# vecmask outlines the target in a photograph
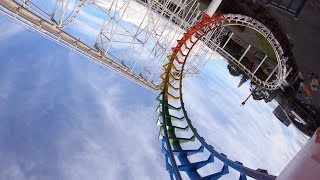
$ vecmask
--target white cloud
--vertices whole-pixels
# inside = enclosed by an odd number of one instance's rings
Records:
[[[78,33],[79,33],[83,36],[88,36],[92,38],[96,38],[99,33],[100,29],[90,26],[87,22],[76,19],[73,22],[72,26],[76,29],[77,29]]]
[[[156,123],[157,115],[154,110],[156,106],[155,95],[98,65],[71,53],[69,57],[65,54],[65,50],[54,45],[49,41],[37,42],[27,41],[35,37],[34,33],[24,33],[26,39],[17,42],[16,46],[23,46],[37,52],[37,58],[16,54],[16,61],[1,61],[1,67],[6,70],[1,72],[0,87],[10,85],[7,99],[1,102],[0,149],[0,179],[149,179],[164,179],[168,177],[164,164],[164,157],[161,151],[161,142],[157,138],[158,127]],[[52,46],[56,47],[54,59],[51,59]],[[5,58],[9,58],[14,55],[9,53]],[[10,76],[3,76],[6,72],[10,72]],[[41,44],[41,46],[35,46],[35,42]],[[29,168],[26,164],[33,165]]]
[[[26,179],[26,176],[25,176],[23,171],[18,162],[14,157],[15,156],[9,156],[5,155],[0,152],[0,156],[2,160],[6,162],[6,165],[0,165],[0,173],[1,179],[12,180],[21,180]]]
[[[145,102],[149,102],[151,100],[142,100],[139,102],[132,102],[130,96],[137,96],[142,95],[141,92],[129,93],[127,84],[120,83],[117,80],[120,76],[107,73],[100,73],[105,70],[92,71],[93,69],[97,70],[94,64],[88,68],[79,68],[76,56],[71,55],[71,64],[73,75],[81,79],[83,84],[90,87],[97,103],[100,107],[99,111],[103,114],[101,118],[93,119],[89,114],[84,111],[74,115],[77,120],[78,127],[73,129],[66,134],[64,139],[59,142],[61,152],[63,152],[80,141],[81,147],[71,154],[71,156],[63,156],[62,167],[65,179],[164,179],[166,177],[164,166],[163,154],[161,154],[161,145],[156,132],[158,128],[155,123],[156,114],[149,114],[154,112],[154,106],[146,106]],[[78,100],[79,96],[75,93],[73,98]],[[154,177],[155,174],[162,175]],[[74,88],[74,93],[78,90]]]

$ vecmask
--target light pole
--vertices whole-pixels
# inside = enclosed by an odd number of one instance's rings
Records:
[[[243,107],[245,105],[248,100],[256,90],[257,88],[256,86],[254,89],[247,97],[241,104]]]

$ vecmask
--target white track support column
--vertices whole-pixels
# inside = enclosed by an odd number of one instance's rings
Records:
[[[216,51],[219,46],[220,48],[220,43],[217,42],[216,44],[216,42],[219,37],[223,31],[225,27],[223,26],[223,27],[218,29],[221,31],[219,31],[217,36],[213,39],[213,42],[216,46],[214,50]]]
[[[145,48],[146,45],[144,45],[140,51],[137,57],[136,58],[135,62],[131,69],[132,72],[140,59],[140,57],[142,53]],[[148,42],[149,38],[150,38],[151,34],[148,34],[145,40],[145,42]]]
[[[151,74],[150,75],[150,79],[149,77],[148,81],[151,81],[157,69],[160,68],[160,64],[161,66],[160,62],[162,58],[162,57],[166,57],[164,56],[165,50],[164,53],[163,52],[160,58],[156,64],[156,65],[153,69]],[[181,13],[181,12],[185,7],[185,2],[181,1],[176,7],[173,12],[176,12],[178,9],[179,7],[180,9],[177,13],[177,14]],[[172,19],[175,15],[176,14],[172,13],[169,18],[170,22]],[[169,21],[168,20],[165,26],[165,28],[169,25]],[[164,31],[162,31],[160,35],[160,37],[163,35]],[[159,45],[160,43],[160,38],[158,41]]]
[[[52,14],[52,18],[54,18],[56,14],[60,13],[59,14],[58,25],[61,26],[65,15],[67,11],[68,5],[69,7],[70,0],[56,0]]]
[[[23,2],[22,6],[30,11],[30,7],[31,3],[30,1],[32,0],[23,0]]]
[[[203,13],[198,9],[196,9],[198,10],[193,12],[197,12],[196,13],[195,17],[191,19],[190,17],[191,21],[189,24],[189,27],[187,28],[189,28],[195,25],[197,21],[197,17],[201,15],[199,14]],[[189,22],[189,21],[190,20],[186,21]],[[199,5],[198,6],[199,8]],[[186,28],[185,29],[186,31]]]
[[[159,40],[159,42],[163,42],[163,40],[167,38],[167,34],[168,36],[171,32],[172,31],[168,31],[166,36],[165,34],[164,36],[165,30],[165,29],[169,29],[170,28],[166,28],[170,25],[172,25],[170,23],[176,14],[172,13],[168,19],[170,19],[166,22],[165,26],[164,30],[163,30],[159,36],[158,42]],[[185,7],[185,2],[184,4],[182,0],[180,3],[181,4],[178,4],[174,10],[175,13],[178,9],[179,7],[180,9],[177,13],[177,14],[181,13],[182,9],[183,11]]]
[[[266,55],[265,55],[261,62],[259,64],[254,71],[253,74],[254,75],[264,62],[268,56]]]
[[[192,9],[193,9],[193,11],[191,14],[193,14],[191,15],[190,15],[189,19],[186,19],[185,24],[184,23],[182,27],[184,28],[188,23],[192,16],[197,9],[198,11],[198,8],[194,8],[196,9],[190,8],[189,9],[186,14],[187,17],[190,13]],[[191,6],[191,7],[195,7],[194,6],[196,2],[195,0]],[[199,2],[198,5],[196,6],[199,6]]]
[[[226,48],[225,47],[230,40],[234,34],[233,32],[232,32],[222,47],[222,48]]]
[[[286,74],[285,78],[287,78],[287,77],[291,72],[293,69],[294,68],[290,68]]]
[[[64,28],[70,24],[76,17],[81,9],[84,7],[87,0],[75,0],[70,2],[70,0],[56,0],[52,11],[50,16],[51,16],[52,21],[54,21],[60,28]],[[30,3],[31,0],[24,0],[24,2]]]
[[[265,81],[265,82],[269,82],[268,81],[272,76],[278,68],[278,66],[276,66],[269,75]]]
[[[109,9],[107,10],[106,14],[109,18],[110,19],[106,18],[104,22],[96,39],[95,46],[98,50],[102,52],[107,56],[110,47],[113,42],[118,34],[116,33],[120,27],[119,22],[117,21],[121,20],[126,12],[130,2],[130,0],[126,1],[121,4],[123,2],[119,0],[113,0],[111,5]],[[120,18],[117,19],[118,15]],[[121,17],[120,15],[122,13]]]
[[[223,0],[212,0],[207,9],[207,10],[204,12],[210,16],[210,17],[214,15],[214,14],[218,8],[222,1]]]
[[[251,47],[251,44],[249,44],[247,48],[238,61],[240,62],[244,57]]]
[[[133,37],[128,47],[124,57],[122,61],[124,62],[122,63],[126,63],[127,59],[128,61],[129,55],[129,51],[132,49],[134,49],[135,41],[139,40],[138,37],[145,29],[146,28],[142,28],[144,21],[145,23],[146,16],[147,18],[149,11],[150,13],[151,7],[150,9],[149,7],[147,12],[144,16],[141,22],[140,22],[138,27],[133,35]],[[135,67],[138,60],[138,58],[137,58],[134,64],[131,68],[131,71],[133,71],[134,67]],[[142,52],[145,46],[145,45],[141,48],[143,49],[140,49],[140,53],[139,54]],[[146,41],[143,43],[146,43],[147,39],[149,39],[149,34],[147,38],[143,40]]]

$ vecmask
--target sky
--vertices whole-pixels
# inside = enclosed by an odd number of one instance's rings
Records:
[[[2,161],[0,165],[0,179],[120,179],[132,179],[142,177],[149,180],[156,175],[160,179],[167,177],[164,166],[158,164],[164,164],[164,159],[160,151],[161,144],[157,137],[159,128],[156,124],[156,107],[155,94],[91,62],[80,57],[34,33],[22,29],[2,19],[0,26],[19,30],[1,34],[0,51],[2,55],[0,61],[0,135],[0,157]]]
[[[151,92],[96,64],[46,39],[7,20],[1,16],[0,21],[0,43],[0,149],[0,179],[31,179],[169,179],[168,174],[165,169],[164,155],[161,151],[161,141],[157,139],[159,130],[156,121],[158,115],[155,111],[157,104],[156,97],[158,92]],[[252,168],[260,168],[267,169],[270,174],[277,175],[289,161],[300,149],[299,145],[305,142],[306,138],[302,135],[292,126],[286,127],[272,115],[272,105],[256,102],[250,99],[245,107],[239,105],[249,93],[248,84],[244,84],[240,89],[236,88],[240,79],[232,77],[227,71],[225,62],[214,58],[197,78],[187,78],[184,83],[184,99],[187,111],[195,126],[203,137],[220,152],[227,154],[229,158],[240,161]]]

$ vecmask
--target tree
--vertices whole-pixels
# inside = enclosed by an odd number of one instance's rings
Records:
[[[242,77],[239,83],[238,87],[239,87],[249,79],[244,75],[242,75]]]
[[[229,71],[229,73],[233,76],[238,76],[242,73],[240,73],[240,69],[237,67],[230,64],[228,64],[227,67]]]
[[[254,100],[265,100],[265,102],[269,102],[274,98],[270,99],[270,95],[268,91],[256,85],[252,82],[251,81],[250,88],[251,93],[252,91],[252,96]]]

